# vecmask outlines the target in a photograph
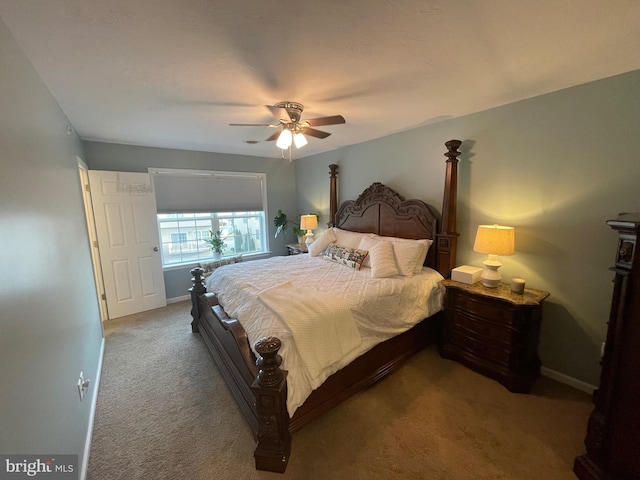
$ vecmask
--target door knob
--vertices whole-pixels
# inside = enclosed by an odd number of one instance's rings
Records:
[[[157,252],[158,251],[158,247],[154,247],[153,250],[153,251]]]

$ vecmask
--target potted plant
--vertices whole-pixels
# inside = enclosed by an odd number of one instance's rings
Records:
[[[286,233],[287,229],[291,227],[293,231],[298,238],[298,242],[300,243],[306,232],[300,228],[298,223],[288,219],[286,214],[282,210],[278,210],[277,214],[274,218],[274,224],[276,227],[275,237],[277,237],[279,233]]]
[[[210,229],[210,238],[205,241],[210,244],[212,249],[214,253],[214,259],[220,259],[223,249],[227,246],[221,237],[221,232],[219,231],[214,232]]]

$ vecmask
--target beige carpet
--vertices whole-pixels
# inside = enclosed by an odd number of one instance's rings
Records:
[[[130,479],[346,479],[445,479],[576,480],[571,468],[575,456],[584,452],[583,439],[592,405],[588,395],[541,376],[530,395],[512,394],[496,382],[475,373],[454,362],[441,359],[434,347],[421,352],[394,374],[368,390],[361,392],[293,435],[292,456],[284,475],[253,470],[253,438],[199,335],[190,333],[190,303],[184,302],[105,323],[106,347],[89,463],[89,480]]]

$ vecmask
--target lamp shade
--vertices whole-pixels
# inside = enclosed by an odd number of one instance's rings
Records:
[[[293,140],[297,148],[300,148],[306,145],[308,142],[305,136],[301,133],[297,133],[293,136]]]
[[[480,225],[478,227],[473,248],[475,252],[501,256],[513,255],[515,252],[515,236],[513,227],[494,225]]]
[[[303,230],[312,230],[318,228],[318,223],[317,216],[315,215],[302,215],[300,218],[300,228]]]
[[[276,145],[278,148],[285,149],[289,148],[292,142],[292,134],[290,130],[286,129],[284,129],[280,135],[277,140]]]

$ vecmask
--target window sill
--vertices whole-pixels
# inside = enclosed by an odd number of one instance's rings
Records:
[[[216,261],[212,258],[204,260],[171,265],[167,266],[163,266],[163,272],[177,270],[181,270],[190,269],[198,266],[199,263],[203,262]],[[272,251],[257,253],[246,254],[242,254],[243,261],[248,261],[261,259],[268,258],[272,256]],[[234,257],[238,255],[231,255],[226,257],[222,257],[222,259]]]

